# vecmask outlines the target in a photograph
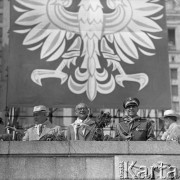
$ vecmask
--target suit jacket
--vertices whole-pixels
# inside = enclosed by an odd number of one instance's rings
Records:
[[[154,134],[154,130],[151,122],[148,120],[144,118],[142,118],[138,116],[135,117],[131,122],[127,120],[129,119],[127,115],[125,118],[124,116],[118,125],[117,123],[115,134],[115,138],[118,138],[118,140],[122,140],[139,141],[154,140],[155,138]]]
[[[176,123],[172,123],[168,129],[168,130],[164,132],[161,138],[163,140],[178,140],[179,137],[180,139],[180,125],[179,125]]]
[[[25,135],[22,140],[25,141],[29,141],[38,140],[42,137],[47,134],[61,134],[61,127],[53,124],[49,122],[51,121],[48,120],[44,123],[43,124],[42,132],[39,136],[37,133],[37,128],[34,126],[28,129],[25,133]]]
[[[78,128],[77,131],[77,139],[75,139],[75,136],[74,123],[70,124],[67,129],[67,140],[75,140],[88,141],[92,141],[93,139],[94,133],[96,129],[95,130],[96,126],[95,121],[89,118],[88,118],[82,123],[87,125],[85,126],[83,125]]]

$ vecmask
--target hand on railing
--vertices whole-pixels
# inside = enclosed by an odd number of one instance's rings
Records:
[[[62,134],[47,134],[40,138],[39,141],[66,141],[67,140],[64,134],[64,132],[60,133]]]

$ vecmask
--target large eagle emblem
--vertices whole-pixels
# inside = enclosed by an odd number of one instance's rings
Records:
[[[139,83],[139,90],[141,90],[148,84],[149,80],[148,75],[142,72],[138,72],[134,74],[127,74],[120,63],[126,63],[132,66],[139,57],[140,53],[146,56],[151,56],[155,55],[155,46],[153,42],[162,38],[155,34],[163,30],[158,24],[157,21],[163,18],[162,10],[163,6],[158,4],[159,0],[77,0],[78,2],[76,10],[72,11],[72,6],[75,1],[71,0],[16,0],[17,4],[12,7],[20,14],[14,23],[22,27],[18,30],[14,30],[15,33],[24,34],[25,36],[22,44],[28,48],[28,50],[33,51],[40,49],[40,58],[48,62],[59,61],[59,65],[55,70],[43,69],[34,69],[31,75],[32,81],[42,87],[42,79],[47,78],[59,78],[62,84],[67,83],[69,90],[76,94],[86,93],[89,100],[92,101],[96,98],[97,93],[108,94],[112,92],[117,85],[124,87],[124,81],[131,81]],[[73,76],[65,72],[64,68],[70,68],[71,63],[76,66]],[[106,66],[103,66],[99,56],[102,56]],[[104,12],[104,5],[110,11]],[[67,47],[67,42],[71,40],[73,42]],[[106,69],[111,66],[113,71],[111,72]],[[111,73],[116,71],[115,75]]]

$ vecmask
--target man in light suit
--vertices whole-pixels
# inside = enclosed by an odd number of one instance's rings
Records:
[[[166,131],[163,134],[161,138],[161,140],[170,140],[179,141],[180,139],[180,126],[177,122],[177,120],[179,116],[174,110],[170,109],[171,110],[167,110],[164,112],[164,116],[163,120],[165,121],[165,127]]]
[[[70,140],[77,140],[88,141],[92,141],[93,139],[94,134],[96,129],[96,125],[94,120],[89,117],[88,118],[89,110],[86,104],[84,103],[79,103],[75,108],[75,112],[77,116],[77,117],[76,121],[68,126],[67,133],[67,139]]]
[[[61,127],[53,124],[47,119],[47,110],[45,106],[41,105],[37,106],[35,106],[33,110],[33,114],[34,118],[35,126],[32,127],[28,129],[25,133],[25,135],[22,140],[24,141],[28,141],[39,140],[44,136],[48,134],[59,135],[61,134]]]

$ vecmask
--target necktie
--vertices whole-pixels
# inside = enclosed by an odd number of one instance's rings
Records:
[[[37,128],[37,132],[38,136],[40,136],[42,132],[42,124],[39,124],[35,126]]]

